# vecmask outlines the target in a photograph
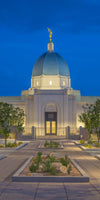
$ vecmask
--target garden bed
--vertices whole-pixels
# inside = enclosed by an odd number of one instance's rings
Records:
[[[3,149],[5,150],[6,149],[12,149],[18,150],[23,147],[27,145],[29,143],[23,142],[17,142],[16,144],[14,143],[9,142],[6,147],[7,148],[5,148],[4,144],[0,144],[0,149],[4,150]]]
[[[31,157],[29,159],[14,175],[12,178],[13,181],[17,181],[34,182],[88,182],[89,180],[89,178],[81,168],[70,158],[66,155],[63,157],[58,158],[53,155],[53,153],[51,153],[48,155],[42,155],[42,153],[40,152],[38,152],[37,156]]]
[[[48,141],[47,139],[45,142],[41,142],[38,148],[42,148],[45,149],[43,148],[49,149],[53,148],[58,149],[63,149],[63,145],[61,143],[53,141],[53,140]]]
[[[99,149],[100,151],[100,147],[97,141],[88,140],[90,141],[88,141],[80,140],[79,143],[83,148],[90,149]]]

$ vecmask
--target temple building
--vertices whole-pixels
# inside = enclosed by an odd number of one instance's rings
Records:
[[[35,129],[36,137],[45,137],[45,135],[49,135],[64,136],[66,135],[66,127],[70,126],[71,133],[76,134],[79,128],[82,124],[79,121],[78,116],[82,111],[82,106],[87,103],[94,103],[98,97],[96,96],[81,96],[80,90],[74,90],[71,86],[71,79],[69,69],[67,64],[63,57],[54,51],[54,45],[51,39],[51,34],[50,36],[50,40],[47,46],[47,52],[40,56],[34,65],[32,73],[31,82],[31,87],[27,90],[21,92],[21,96],[13,97],[0,97],[0,102],[6,102],[12,104],[17,107],[19,107],[23,109],[25,113],[25,132],[22,134],[30,135]]]

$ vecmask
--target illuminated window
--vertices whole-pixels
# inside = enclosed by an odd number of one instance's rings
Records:
[[[49,84],[52,85],[52,81],[49,81]]]
[[[63,86],[65,86],[65,81],[63,81]]]

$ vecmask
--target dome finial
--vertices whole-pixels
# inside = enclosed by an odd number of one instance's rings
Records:
[[[49,36],[50,40],[48,44],[48,51],[50,52],[54,51],[54,45],[52,41],[51,42],[52,38],[52,33],[51,29],[47,28],[49,32]]]
[[[49,33],[50,43],[52,39],[52,33],[51,29],[47,28],[49,32]]]

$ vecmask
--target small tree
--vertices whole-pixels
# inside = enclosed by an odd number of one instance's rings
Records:
[[[10,119],[10,122],[11,128],[12,126],[15,134],[15,144],[16,142],[17,134],[24,130],[24,126],[23,128],[24,122],[24,111],[18,107],[17,108],[13,108]]]
[[[10,104],[4,103],[5,102],[0,102],[0,134],[2,134],[4,136],[5,140],[5,148],[6,146],[8,136],[9,138],[10,128],[9,124],[12,108],[14,107]]]
[[[83,123],[84,123],[86,129],[88,130],[89,134],[89,138],[90,140],[93,128],[93,105],[91,104],[92,105],[86,104],[87,105],[83,106],[84,112],[79,115],[79,121]]]
[[[100,136],[100,99],[97,99],[97,100],[94,105],[93,108],[93,128],[94,128],[97,135],[98,140],[98,144],[99,146]]]

